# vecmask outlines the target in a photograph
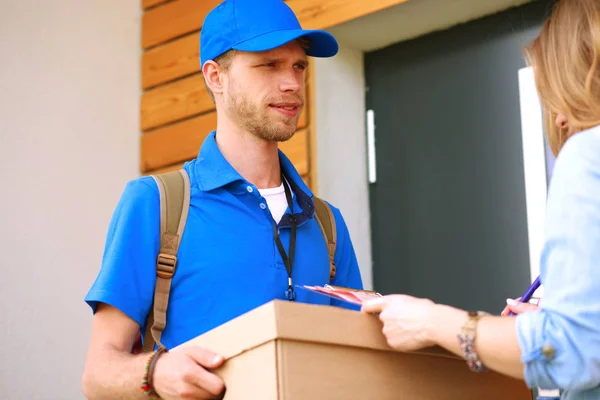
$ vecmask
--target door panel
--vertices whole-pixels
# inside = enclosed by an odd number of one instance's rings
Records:
[[[525,65],[521,48],[537,34],[552,2],[540,0],[499,14],[366,54],[367,108],[375,113],[377,181],[370,186],[374,287],[382,293],[405,293],[460,307],[499,313],[505,305],[505,298],[519,296],[530,283],[518,79],[518,70]]]

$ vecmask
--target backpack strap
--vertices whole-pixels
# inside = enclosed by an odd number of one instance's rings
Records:
[[[336,272],[336,266],[334,261],[334,257],[336,252],[336,224],[334,216],[327,202],[315,196],[313,198],[315,209],[315,215],[321,229],[326,242],[329,255],[330,267],[330,282],[334,279]]]
[[[160,341],[162,333],[166,325],[166,316],[172,279],[176,268],[178,251],[187,218],[190,200],[190,184],[189,177],[184,169],[153,175],[158,187],[160,196],[160,249],[156,263],[156,282],[152,309],[148,317],[143,344],[143,352],[152,351],[156,342],[160,348],[165,346]]]

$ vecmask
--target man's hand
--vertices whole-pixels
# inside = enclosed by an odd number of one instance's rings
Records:
[[[520,297],[516,299],[507,299],[506,301],[507,305],[500,314],[503,316],[508,316],[511,311],[516,315],[526,312],[534,312],[539,310],[539,306],[534,304],[526,303],[522,303],[518,301],[521,299]]]
[[[383,323],[383,332],[389,345],[396,350],[405,351],[410,351],[432,346],[434,343],[429,336],[429,328],[433,321],[433,313],[435,305],[431,300],[412,297],[404,295],[389,295],[377,299],[366,301],[362,306],[362,311],[369,313],[379,313],[379,318]]]
[[[225,393],[225,385],[221,378],[208,371],[221,365],[224,361],[223,357],[205,349],[190,346],[171,352],[163,354],[157,360],[152,380],[155,391],[165,400],[188,399],[222,399]]]
[[[117,308],[100,303],[95,313],[85,370],[82,379],[82,388],[86,398],[91,400],[120,399],[145,399],[149,398],[139,388],[149,354],[130,354],[140,328],[138,324]],[[224,396],[225,385],[221,378],[209,371],[222,365],[224,361],[223,357],[205,349],[190,346],[178,348],[170,352],[161,354],[156,362],[152,378],[152,386],[165,400],[186,399],[218,399]]]

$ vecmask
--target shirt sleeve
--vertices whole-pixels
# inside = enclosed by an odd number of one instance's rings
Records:
[[[156,259],[159,249],[160,212],[158,188],[152,177],[144,177],[127,184],[110,221],[101,267],[96,279],[85,298],[86,303],[95,311],[98,303],[106,303],[120,310],[143,327],[152,303],[154,292]]]
[[[544,293],[539,312],[520,314],[516,320],[517,335],[525,368],[525,378],[528,386],[546,389],[562,389],[574,391],[581,391],[600,386],[600,133],[581,132],[568,140],[557,160],[547,202],[546,239],[541,258],[541,280],[544,287]]]
[[[332,282],[333,285],[363,290],[363,284],[355,252],[347,226],[340,210],[330,205],[336,221],[336,238],[337,242],[334,260],[336,267],[336,274]],[[360,310],[360,306],[355,305],[335,299],[332,299],[332,305],[355,310]]]

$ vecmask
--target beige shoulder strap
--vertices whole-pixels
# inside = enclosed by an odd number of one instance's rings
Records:
[[[336,272],[336,268],[334,260],[336,249],[336,225],[334,216],[328,204],[323,200],[315,196],[313,198],[315,206],[315,215],[325,238],[329,254],[330,266],[330,282],[334,279]]]
[[[166,325],[166,316],[172,279],[177,265],[177,254],[187,218],[190,200],[190,180],[184,169],[151,176],[156,180],[160,195],[160,249],[156,264],[156,282],[154,295],[153,308],[148,317],[143,345],[143,351],[152,351],[156,342],[159,347],[164,347],[160,341],[162,333]]]

